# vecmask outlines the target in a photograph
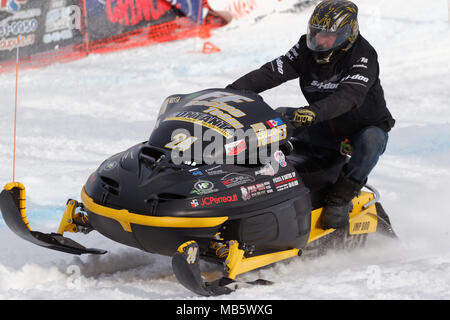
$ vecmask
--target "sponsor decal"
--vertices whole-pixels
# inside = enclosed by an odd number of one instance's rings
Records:
[[[2,37],[15,36],[24,34],[28,33],[32,33],[36,31],[38,26],[38,22],[36,18],[32,18],[30,19],[15,21],[14,21],[10,24],[2,24],[0,27],[0,36]]]
[[[238,129],[242,129],[244,126],[236,119],[230,115],[217,108],[213,107],[212,107],[202,111],[209,114],[210,114],[219,118],[223,120],[232,126],[233,128]]]
[[[179,133],[175,135],[172,138],[171,142],[167,143],[164,147],[170,149],[177,149],[184,152],[185,151],[192,147],[191,146],[197,139],[197,137],[189,136],[183,133]]]
[[[287,162],[286,162],[284,153],[280,150],[279,150],[274,153],[274,159],[278,162],[281,167],[285,167],[287,166]]]
[[[270,163],[265,164],[260,170],[256,171],[255,172],[255,176],[260,175],[266,175],[273,176],[275,175],[275,171],[273,167]]]
[[[27,35],[21,35],[17,37],[11,38],[2,38],[0,41],[0,51],[6,51],[6,50],[10,51],[17,48],[18,47],[24,47],[33,45],[35,42],[35,34],[31,34]]]
[[[115,168],[116,166],[117,168],[117,162],[115,161],[111,161],[107,163],[106,163],[104,167],[104,170],[111,170]]]
[[[255,133],[257,137],[257,146],[259,147],[275,143],[284,139],[287,137],[287,125],[285,124],[275,127],[268,129],[266,127],[261,121],[260,123],[252,124],[251,126]]]
[[[205,169],[203,170],[210,176],[220,175],[227,174],[228,172],[222,169],[222,165],[218,165],[211,168]]]
[[[269,126],[271,128],[276,127],[280,125],[283,125],[284,123],[280,118],[276,118],[271,120],[266,121],[266,122]]]
[[[227,130],[231,130],[234,128],[230,124],[214,116],[206,114],[200,112],[188,111],[181,111],[183,112],[176,113],[172,116],[164,119],[163,121],[181,121],[188,122],[201,125],[202,126],[213,130],[224,136],[228,139],[232,138],[234,136]]]
[[[176,96],[174,97],[169,97],[167,100],[167,102],[168,104],[177,103],[181,100],[181,97],[180,96]]]
[[[214,205],[218,205],[227,203],[236,202],[239,200],[237,195],[235,194],[231,194],[233,195],[219,196],[216,197],[212,196],[204,197],[199,201],[198,199],[194,199],[190,202],[191,206],[191,207],[195,208],[201,206],[201,207]]]
[[[194,185],[194,190],[193,190],[189,193],[194,194],[201,195],[208,194],[213,192],[217,192],[219,190],[216,188],[214,188],[214,183],[204,180],[198,180]]]
[[[188,171],[194,176],[204,176],[203,172],[201,170],[197,169],[192,169]]]
[[[45,26],[45,33],[43,37],[43,42],[46,43],[56,42],[73,38],[73,34],[72,30],[76,29],[81,30],[81,10],[79,6],[75,5],[71,5],[66,7],[56,7],[48,11],[46,15]],[[64,5],[64,3],[58,2],[53,2],[54,6],[60,5]]]
[[[221,179],[221,183],[228,188],[234,187],[237,186],[251,182],[253,182],[256,180],[251,176],[246,174],[234,173],[230,173],[226,175]]]
[[[269,181],[259,183],[255,184],[246,186],[242,186],[240,187],[241,193],[241,197],[244,201],[249,200],[252,198],[259,197],[259,196],[268,194],[273,192],[271,185]]]
[[[21,7],[21,5],[25,4],[29,1],[27,0],[0,0],[0,10],[14,11],[15,12],[19,11]]]
[[[195,189],[201,191],[205,191],[210,190],[214,188],[214,183],[213,183],[209,181],[204,180],[200,180],[196,182],[194,186]]]
[[[208,93],[200,96],[193,100],[188,102],[183,106],[203,106],[208,107],[203,112],[214,116],[226,122],[230,125],[235,129],[242,129],[244,126],[236,119],[245,116],[246,114],[240,110],[226,103],[231,102],[240,103],[244,101],[251,102],[255,100],[242,96],[230,93],[217,91],[217,92]]]
[[[276,190],[279,191],[283,191],[296,186],[298,185],[298,181],[296,176],[296,172],[290,172],[292,173],[285,174],[281,176],[273,178],[273,181],[275,185]]]
[[[192,207],[194,208],[199,206],[199,203],[197,199],[193,199],[190,203],[191,203],[191,207]]]
[[[237,141],[226,144],[225,144],[224,148],[225,146],[226,155],[228,156],[232,156],[237,155],[246,150],[248,148],[244,139],[242,139]]]
[[[92,184],[93,183],[96,181],[97,177],[97,172],[95,172],[91,174],[89,178],[89,180]]]
[[[239,103],[247,101],[245,102],[253,102],[254,100],[250,98],[232,93],[220,91],[215,91],[213,92],[209,92],[197,97],[197,99],[201,101],[202,100],[221,102],[232,102]],[[208,100],[210,98],[214,98],[210,100]]]

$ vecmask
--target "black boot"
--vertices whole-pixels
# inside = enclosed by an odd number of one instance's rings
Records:
[[[322,222],[322,228],[327,229],[332,228],[336,229],[346,227],[349,223],[349,213],[351,210],[352,204],[351,200],[357,195],[365,183],[360,184],[347,178],[341,173],[341,174],[324,199],[325,204],[324,211],[324,218]]]

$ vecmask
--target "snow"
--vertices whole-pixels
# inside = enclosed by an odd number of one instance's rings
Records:
[[[450,214],[447,203],[450,159],[450,71],[448,57],[450,46],[447,0],[420,1],[388,0],[354,0],[359,5],[361,33],[377,48],[381,69],[381,78],[389,108],[398,122],[391,132],[388,148],[368,180],[381,192],[382,202],[401,241],[393,243],[377,237],[369,240],[366,247],[352,252],[334,252],[315,259],[293,259],[241,276],[243,280],[268,279],[276,283],[271,286],[245,288],[217,299],[231,300],[376,299],[384,300],[433,299],[450,300]],[[202,39],[192,39],[105,55],[93,55],[78,61],[20,73],[17,139],[16,179],[26,185],[28,218],[33,229],[49,232],[56,231],[67,198],[79,199],[80,189],[89,175],[105,158],[148,138],[160,105],[166,96],[178,93],[188,93],[211,87],[223,87],[245,73],[286,52],[299,38],[312,11],[311,7],[301,12],[279,10],[263,17],[256,11],[215,32],[209,41],[222,49],[221,53],[206,55],[200,53]],[[72,238],[89,247],[107,249],[109,253],[102,256],[74,256],[38,247],[17,237],[0,221],[0,299],[98,299],[102,300],[161,299],[203,300],[179,285],[172,272],[170,258],[146,253],[114,242],[94,232],[88,235],[68,234]],[[13,120],[15,74],[0,74],[0,91],[2,111],[0,115],[0,181],[5,184],[12,179]],[[265,92],[261,95],[273,107],[306,105],[295,80]]]

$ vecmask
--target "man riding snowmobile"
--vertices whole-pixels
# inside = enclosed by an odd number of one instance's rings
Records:
[[[388,131],[393,127],[395,122],[386,106],[383,90],[379,78],[379,66],[375,49],[360,35],[357,18],[358,8],[352,1],[335,0],[325,0],[317,5],[309,21],[307,32],[287,53],[238,79],[226,88],[248,90],[259,93],[298,77],[301,90],[310,106],[295,108],[280,108],[297,128],[293,138],[294,145],[299,144],[323,147],[352,156],[325,198],[325,211],[323,228],[344,228],[348,223],[351,200],[365,184],[368,176],[385,150],[388,138]]]

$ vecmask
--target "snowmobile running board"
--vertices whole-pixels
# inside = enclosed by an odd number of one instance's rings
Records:
[[[93,248],[86,248],[73,240],[62,235],[64,231],[68,231],[66,228],[71,224],[64,222],[64,218],[71,218],[76,208],[75,201],[67,205],[63,220],[57,233],[44,233],[31,230],[26,214],[25,197],[25,187],[20,182],[11,182],[6,185],[0,195],[0,209],[6,224],[12,231],[22,238],[35,244],[46,248],[73,254],[103,254],[107,251]]]

